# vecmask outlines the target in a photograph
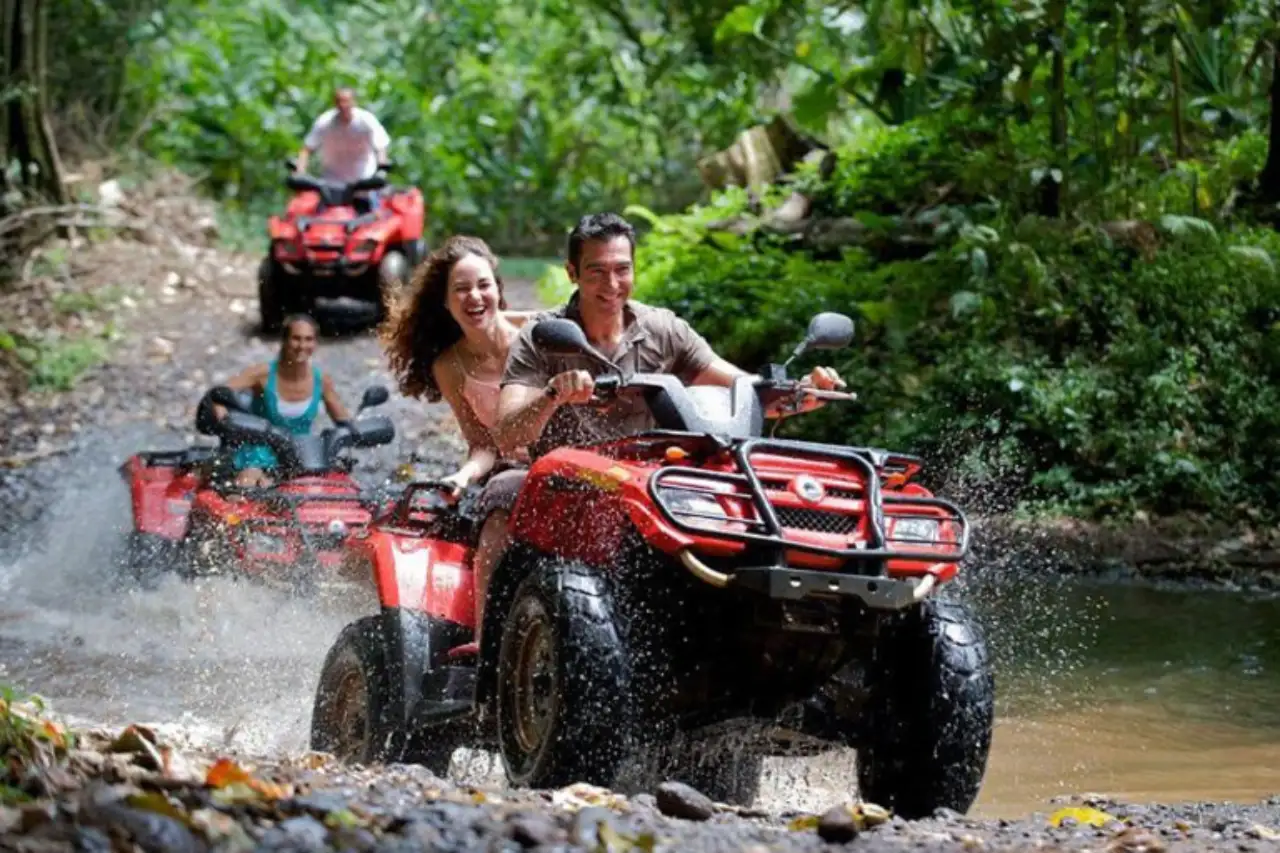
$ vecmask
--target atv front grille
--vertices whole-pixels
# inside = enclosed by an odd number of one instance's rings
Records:
[[[736,470],[710,470],[677,465],[662,467],[650,478],[649,491],[665,520],[689,535],[722,537],[747,543],[845,558],[876,558],[960,562],[968,552],[969,526],[960,508],[943,499],[883,489],[886,475],[894,474],[893,457],[883,451],[771,439],[749,439],[731,447]],[[807,466],[821,487],[815,495],[802,497],[791,491],[797,475],[778,470],[778,457],[794,457],[800,474]],[[845,538],[844,548],[803,538],[805,532]],[[769,468],[758,470],[750,459],[755,452],[770,456]],[[840,475],[817,472],[831,469],[831,461],[840,461]]]
[[[815,532],[850,536],[856,533],[859,523],[859,515],[824,510],[775,506],[775,511],[780,525],[784,528]]]

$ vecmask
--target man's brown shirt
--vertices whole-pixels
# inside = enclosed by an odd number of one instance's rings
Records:
[[[624,332],[617,351],[607,355],[627,373],[670,373],[687,385],[716,359],[716,355],[704,338],[671,311],[629,301],[624,308]],[[652,428],[654,423],[647,406],[638,398],[617,399],[607,406],[589,405],[563,405],[557,408],[538,439],[530,447],[531,456],[537,457],[559,446],[587,443],[632,435]],[[596,377],[610,374],[609,369],[587,355],[556,355],[540,351],[532,342],[532,329],[538,320],[556,317],[570,319],[582,326],[578,295],[576,291],[567,304],[559,309],[541,314],[523,327],[510,349],[501,385],[518,384],[543,389],[556,374],[572,370],[583,370]]]

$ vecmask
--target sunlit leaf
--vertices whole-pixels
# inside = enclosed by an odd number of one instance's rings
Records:
[[[839,89],[832,81],[821,79],[811,84],[792,99],[792,110],[796,120],[805,125],[816,126],[825,121],[830,114],[839,106]]]
[[[1099,827],[1118,820],[1119,819],[1103,811],[1090,807],[1065,807],[1054,812],[1049,818],[1049,823],[1056,827],[1061,825],[1065,819],[1074,819],[1078,824]]]
[[[746,3],[735,8],[727,14],[718,26],[715,32],[715,41],[720,42],[738,36],[757,32],[763,21],[765,10],[760,4]]]

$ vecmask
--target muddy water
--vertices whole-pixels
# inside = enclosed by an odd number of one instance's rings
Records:
[[[968,592],[979,605],[999,670],[998,723],[990,766],[976,813],[1008,817],[1046,808],[1049,797],[1096,790],[1140,801],[1224,799],[1251,800],[1280,791],[1280,603],[1212,592],[1178,593],[1054,580],[1003,571],[974,579]],[[364,601],[295,601],[258,587],[221,580],[197,585],[174,582],[146,592],[120,587],[110,553],[128,517],[123,492],[109,467],[81,467],[36,545],[0,564],[0,680],[39,690],[63,713],[112,724],[157,720],[195,740],[260,752],[305,750],[314,685],[324,654],[343,624],[366,611]],[[819,807],[852,791],[852,754],[836,753],[813,760],[771,759],[762,793],[770,806]],[[120,437],[121,449],[138,437]]]

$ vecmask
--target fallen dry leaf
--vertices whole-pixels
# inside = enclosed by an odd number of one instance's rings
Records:
[[[206,773],[205,784],[215,789],[214,798],[225,803],[251,801],[261,799],[283,799],[291,794],[288,787],[258,779],[233,761],[225,757],[217,760]]]
[[[184,824],[190,824],[190,818],[186,811],[181,808],[163,794],[158,792],[150,792],[130,795],[125,801],[130,807],[155,813],[174,819]]]
[[[791,820],[787,825],[788,830],[797,832],[806,831],[812,831],[816,830],[820,822],[820,816],[816,815],[802,815]]]
[[[591,806],[602,806],[623,812],[629,807],[625,798],[608,789],[584,783],[576,783],[552,792],[551,802],[558,807],[570,810],[576,810]]]
[[[1100,827],[1119,819],[1109,814],[1091,807],[1065,807],[1054,812],[1048,819],[1049,824],[1056,827],[1060,826],[1065,819],[1073,819],[1079,824]]]

